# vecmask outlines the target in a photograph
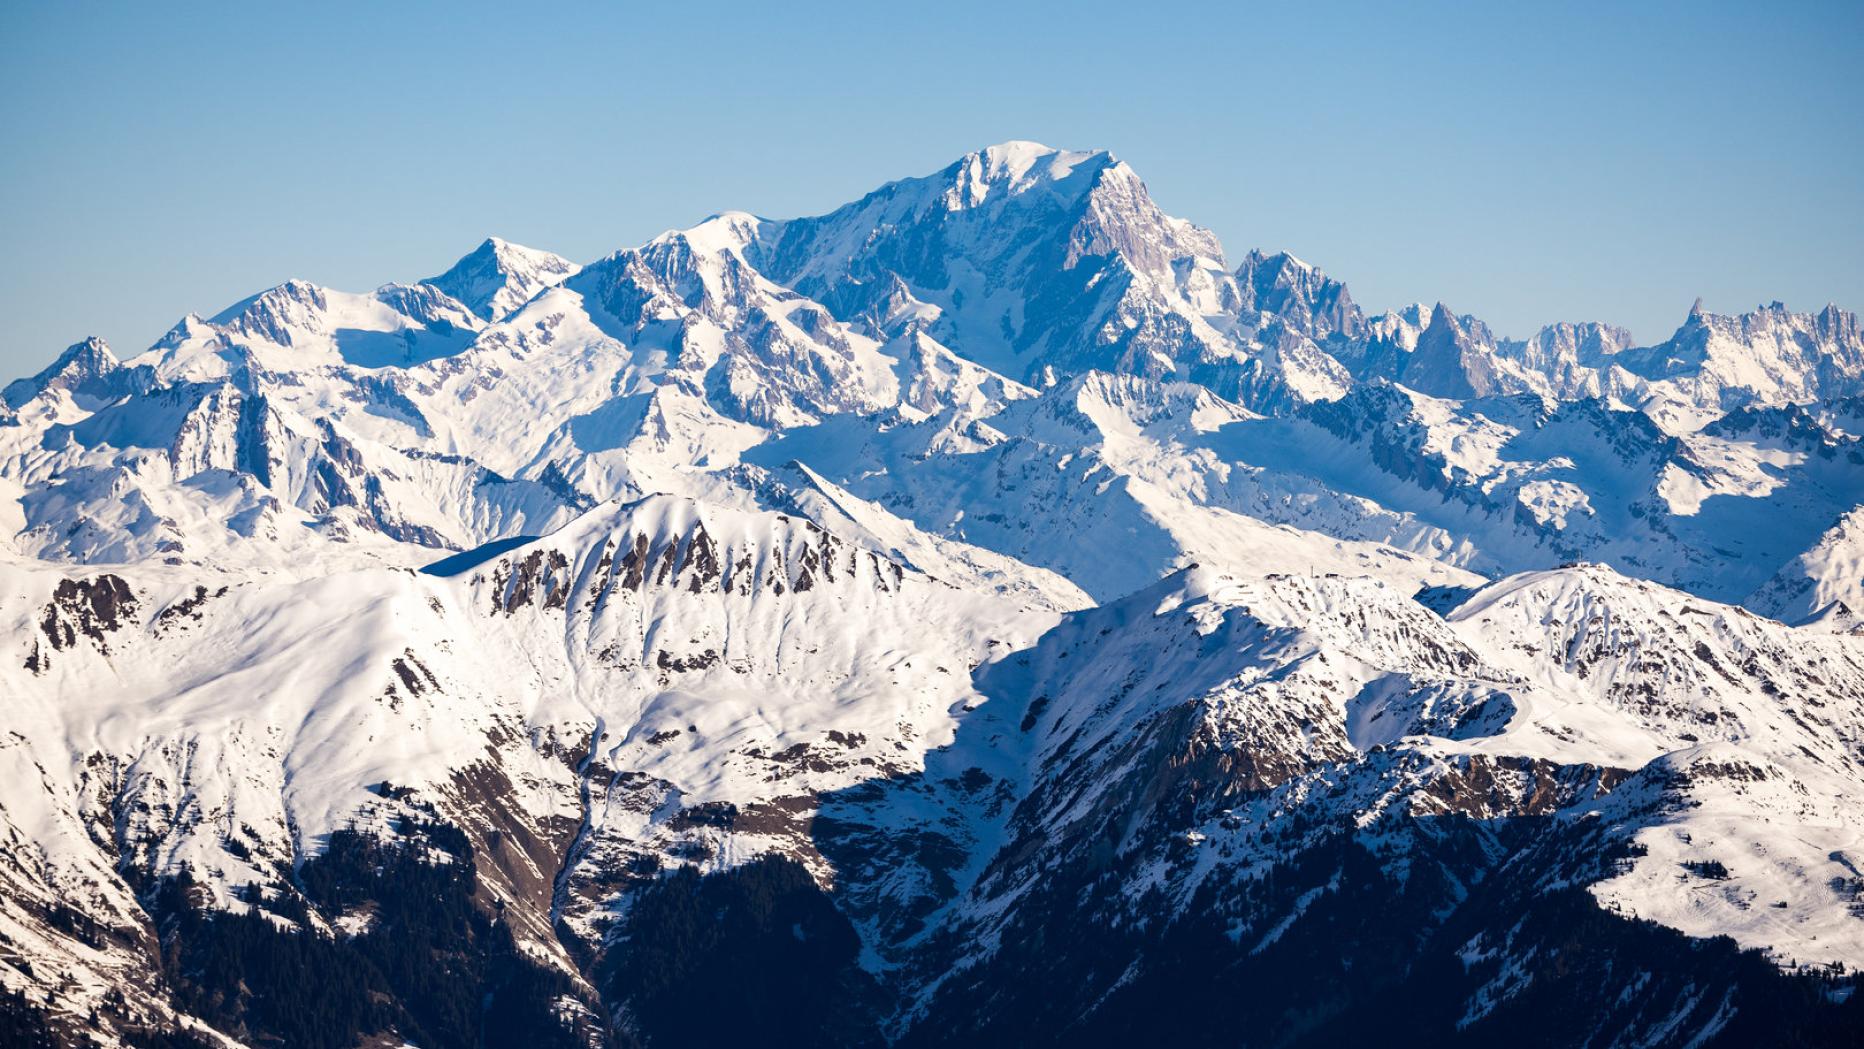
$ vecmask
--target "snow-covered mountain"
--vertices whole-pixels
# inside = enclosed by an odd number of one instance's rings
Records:
[[[543,289],[559,283],[576,273],[580,267],[559,255],[515,245],[492,236],[441,275],[420,282],[438,289],[488,322],[502,320]]]
[[[773,220],[732,211],[583,265],[492,237],[436,277],[355,294],[292,281],[175,328],[134,357],[87,338],[5,389],[0,418],[0,757],[12,786],[0,802],[0,1028],[9,1044],[827,1044],[1341,1044],[1415,1017],[1407,1044],[1853,1044],[1864,1029],[1864,837],[1864,346],[1852,313],[1691,314],[1662,345],[1589,321],[1510,338],[1440,303],[1367,314],[1339,280],[1287,253],[1247,252],[1233,268],[1211,232],[1160,211],[1134,170],[1111,155],[1008,142],[817,217]]]

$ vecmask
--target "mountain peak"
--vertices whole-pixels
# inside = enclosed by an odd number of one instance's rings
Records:
[[[83,366],[107,370],[116,366],[119,362],[105,340],[96,336],[88,336],[67,348],[58,358],[53,367],[62,368],[77,363]]]
[[[650,246],[683,240],[693,251],[702,254],[716,254],[741,251],[757,239],[764,220],[747,212],[739,211],[727,211],[711,215],[701,222],[689,228],[664,232],[650,241]]]
[[[89,336],[65,349],[52,364],[31,377],[17,380],[7,385],[4,391],[4,404],[15,409],[45,390],[55,387],[77,392],[92,383],[109,375],[120,367],[120,362],[102,338]]]
[[[1343,283],[1328,276],[1321,270],[1285,251],[1269,254],[1253,248],[1243,258],[1234,274],[1244,307],[1277,315],[1308,336],[1320,339],[1336,333],[1349,338],[1356,336],[1364,327],[1364,315],[1353,303]]]
[[[1064,165],[1071,169],[1073,165],[1095,158],[1104,157],[1111,161],[1111,155],[1104,150],[1084,151],[1070,151],[1027,140],[1011,140],[984,148],[978,154],[993,175],[1000,174],[1016,179],[1025,177],[1039,165],[1046,163],[1051,167],[1044,173],[1054,174],[1056,167]]]
[[[1014,197],[1040,187],[1069,198],[1079,197],[1092,188],[1100,171],[1123,166],[1107,151],[1068,151],[1028,141],[1011,141],[985,148],[967,155],[946,171],[953,182],[945,195],[945,206],[951,210],[981,206],[995,195]]]
[[[1308,273],[1315,272],[1315,267],[1285,250],[1269,253],[1259,248],[1252,248],[1244,256],[1239,266],[1239,271],[1246,270],[1253,272],[1258,270],[1277,274],[1287,271],[1295,273]]]
[[[500,321],[545,288],[556,284],[577,272],[579,267],[559,255],[513,243],[491,235],[446,271],[420,282],[438,288],[486,321]]]
[[[1063,152],[1058,148],[1033,140],[1011,139],[985,147],[980,152],[988,156],[1009,156],[1014,155],[1043,156]]]

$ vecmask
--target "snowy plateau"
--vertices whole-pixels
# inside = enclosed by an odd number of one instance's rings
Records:
[[[491,238],[435,277],[353,293],[293,281],[179,324],[140,355],[82,340],[0,400],[0,1042],[16,1046],[1383,1045],[1864,1045],[1864,473],[1864,337],[1850,311],[1686,312],[1669,340],[1644,347],[1610,324],[1566,323],[1513,339],[1441,303],[1367,314],[1339,281],[1287,253],[1228,257],[1211,232],[1159,210],[1137,173],[1111,155],[1005,142],[817,217],[775,221],[732,211],[587,264]]]

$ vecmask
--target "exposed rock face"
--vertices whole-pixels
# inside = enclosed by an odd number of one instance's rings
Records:
[[[1254,249],[1245,256],[1235,273],[1241,308],[1274,316],[1318,342],[1360,339],[1365,331],[1365,318],[1343,284],[1285,252],[1270,256]]]
[[[88,579],[61,579],[38,619],[39,638],[31,638],[31,647],[24,666],[37,675],[50,667],[51,656],[40,645],[41,639],[52,653],[72,649],[84,638],[102,654],[109,653],[108,635],[132,623],[137,609],[137,601],[128,584],[118,576],[106,574]]]

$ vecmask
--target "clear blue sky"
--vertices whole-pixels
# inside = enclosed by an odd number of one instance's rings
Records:
[[[1698,293],[1720,311],[1778,298],[1797,308],[1864,304],[1864,4],[1077,4],[1051,12],[1002,1],[983,4],[749,4],[225,5],[4,3],[0,18],[0,376],[30,372],[81,335],[102,334],[124,355],[143,349],[187,310],[207,313],[292,276],[354,291],[434,274],[490,233],[586,260],[731,207],[778,217],[824,211],[894,177],[926,173],[979,146],[1014,137],[1111,150],[1135,165],[1164,209],[1215,229],[1234,260],[1250,247],[1286,248],[1342,277],[1370,310],[1439,298],[1515,335],[1560,318],[1613,320],[1650,342],[1667,336]]]

